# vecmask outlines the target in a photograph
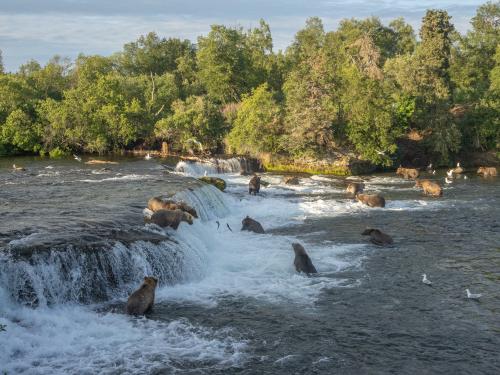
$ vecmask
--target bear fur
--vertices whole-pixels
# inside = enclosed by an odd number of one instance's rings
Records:
[[[260,191],[260,187],[261,183],[260,182],[261,178],[259,176],[255,175],[250,179],[249,184],[249,194],[253,194],[255,195],[259,193]]]
[[[295,253],[294,265],[298,273],[303,272],[307,274],[313,274],[317,272],[310,258],[306,252],[303,246],[298,243],[293,243],[292,246]]]
[[[190,214],[181,210],[171,210],[161,209],[155,212],[154,212],[150,219],[146,218],[145,221],[148,223],[153,223],[161,227],[171,227],[176,230],[181,222],[186,222],[191,225],[193,224],[193,216]]]
[[[242,220],[242,226],[241,230],[244,231],[250,231],[255,233],[264,234],[265,232],[261,224],[257,221],[253,219],[248,216]]]
[[[285,176],[283,180],[285,184],[292,185],[299,185],[299,178],[296,176],[287,176],[286,178]]]
[[[393,244],[393,240],[392,237],[381,231],[377,229],[375,229],[369,228],[362,232],[362,235],[369,235],[370,237],[370,241],[374,244],[380,246],[384,246]]]
[[[161,197],[153,197],[148,202],[148,209],[154,212],[162,209],[169,210],[180,210],[188,213],[195,218],[198,218],[198,215],[195,209],[183,202],[176,202],[172,200],[162,200]]]
[[[150,277],[146,276],[140,288],[133,292],[129,297],[127,303],[126,309],[128,314],[133,315],[142,315],[148,312],[152,309],[154,303],[155,293],[155,289],[157,285],[158,281],[155,277]]]
[[[419,172],[417,169],[413,168],[407,168],[399,167],[396,172],[396,174],[401,176],[406,179],[414,179],[418,178],[419,174]]]
[[[364,204],[369,206],[370,207],[385,207],[385,198],[382,196],[378,194],[362,194],[358,193],[357,195],[356,193],[356,199]]]
[[[363,192],[365,187],[364,183],[360,182],[361,183],[355,182],[351,183],[350,182],[346,189],[346,192],[351,195],[354,196],[356,196],[356,194],[361,193]]]
[[[441,187],[438,183],[428,180],[416,180],[415,188],[416,187],[420,187],[424,190],[424,194],[437,197],[442,196],[443,192]]]
[[[490,177],[497,176],[497,171],[496,167],[479,167],[477,171],[477,174],[479,174],[483,176],[484,177]]]

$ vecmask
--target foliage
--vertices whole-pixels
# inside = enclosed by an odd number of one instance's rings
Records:
[[[320,18],[309,18],[286,50],[274,52],[270,26],[262,20],[252,29],[213,25],[209,33],[198,38],[197,43],[150,33],[124,45],[121,51],[109,57],[80,55],[73,61],[55,57],[44,65],[32,60],[21,66],[17,73],[5,73],[0,55],[0,154],[45,153],[56,156],[79,152],[102,153],[136,147],[155,147],[164,140],[173,151],[198,153],[231,152],[253,154],[266,153],[279,154],[286,158],[308,157],[319,158],[350,152],[379,165],[389,165],[394,162],[399,137],[415,131],[422,136],[421,145],[434,162],[447,162],[459,151],[495,149],[499,147],[500,122],[500,3],[488,2],[478,8],[467,33],[460,35],[453,27],[450,16],[443,10],[428,10],[423,18],[417,42],[413,28],[400,17],[386,25],[376,17],[342,20],[336,30],[326,30]]]
[[[216,151],[225,133],[223,117],[218,106],[213,103],[207,96],[191,96],[184,101],[180,100],[175,101],[172,106],[173,114],[158,121],[155,126],[155,135],[159,138],[166,141],[172,145],[172,149],[182,151]]]
[[[268,88],[268,84],[263,84],[252,91],[252,93],[243,97],[241,104],[238,109],[234,125],[227,138],[228,145],[233,152],[241,154],[251,154],[255,155],[262,152],[270,152],[274,153],[280,151],[280,135],[282,134],[280,109]]]

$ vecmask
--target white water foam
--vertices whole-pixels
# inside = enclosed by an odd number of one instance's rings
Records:
[[[130,175],[127,175],[112,177],[101,179],[88,179],[76,180],[79,182],[93,183],[97,183],[109,181],[116,181],[120,182],[121,181],[125,182],[130,181],[144,180],[156,178],[158,176],[148,175],[128,174]]]
[[[223,173],[234,173],[239,172],[241,168],[241,164],[240,159],[236,158],[224,159],[213,159],[215,158],[197,162],[185,161],[181,161],[176,165],[175,170],[178,172],[191,176],[202,176],[206,174],[213,175]]]
[[[155,372],[172,372],[182,363],[199,364],[204,367],[225,368],[242,364],[246,358],[247,341],[234,338],[230,329],[214,330],[194,325],[185,319],[169,321],[156,321],[144,318],[133,318],[120,313],[98,313],[87,307],[66,305],[33,309],[13,305],[0,288],[0,323],[6,326],[5,331],[0,333],[0,373],[15,374],[124,374],[141,374]]]

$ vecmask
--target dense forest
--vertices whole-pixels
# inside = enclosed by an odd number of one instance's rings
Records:
[[[108,57],[79,55],[75,61],[55,57],[44,66],[33,60],[21,66],[16,73],[4,73],[0,59],[0,155],[31,153],[49,154],[54,157],[74,152],[103,153],[134,148],[157,148],[165,141],[172,152],[217,153],[257,155],[263,153],[279,154],[292,158],[305,157],[322,158],[337,150],[346,150],[378,165],[389,166],[394,162],[399,139],[415,136],[434,160],[445,163],[458,152],[498,149],[500,141],[500,2],[489,2],[478,8],[467,33],[462,35],[456,31],[446,10],[428,10],[422,20],[419,36],[401,17],[385,25],[377,18],[343,20],[335,31],[326,31],[320,18],[310,18],[285,51],[274,52],[270,26],[261,20],[258,27],[249,30],[213,24],[208,35],[199,37],[197,42],[163,37],[151,33],[123,46],[123,50]]]

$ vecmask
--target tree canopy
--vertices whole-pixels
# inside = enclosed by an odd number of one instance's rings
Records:
[[[416,132],[422,137],[421,145],[435,162],[446,162],[458,152],[498,149],[500,142],[500,2],[489,2],[477,8],[468,32],[462,35],[456,31],[446,11],[429,9],[423,18],[418,35],[403,18],[394,19],[386,25],[376,17],[342,20],[336,30],[326,30],[320,18],[310,17],[285,51],[274,51],[271,27],[263,20],[253,29],[212,24],[210,32],[193,42],[150,33],[124,45],[122,50],[110,56],[79,56],[73,62],[56,56],[43,66],[34,60],[27,61],[16,73],[5,73],[0,50],[0,154],[93,152],[102,153],[137,147],[158,147],[161,142],[168,142],[170,150],[179,152],[228,153],[248,154],[277,153],[293,158],[302,156],[325,157],[339,150],[354,153],[363,159],[385,166],[393,164],[398,156],[399,141]]]

